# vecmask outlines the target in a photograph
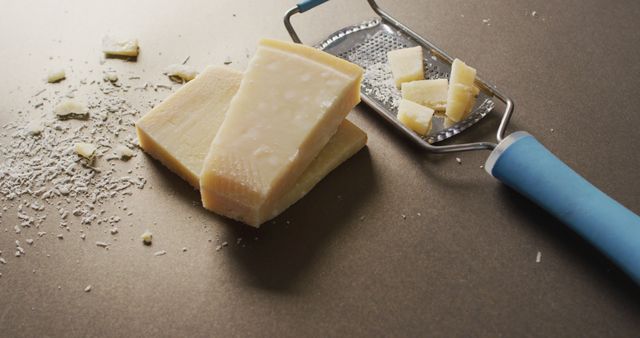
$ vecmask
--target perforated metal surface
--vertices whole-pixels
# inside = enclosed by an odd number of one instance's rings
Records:
[[[435,143],[449,138],[460,133],[487,115],[494,108],[493,95],[482,88],[472,112],[463,120],[458,123],[448,120],[442,113],[436,113],[432,120],[432,128],[429,134],[423,137],[416,134],[399,122],[396,116],[401,93],[395,86],[387,60],[387,52],[392,50],[420,45],[417,41],[380,19],[376,18],[355,26],[345,28],[333,34],[316,47],[361,66],[365,71],[361,89],[365,101],[375,110],[392,123],[406,132],[419,137],[411,137],[419,142]],[[439,56],[437,52],[425,45],[421,45],[424,53],[425,79],[448,78],[451,66],[448,60]]]

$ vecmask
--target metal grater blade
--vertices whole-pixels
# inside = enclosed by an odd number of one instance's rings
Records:
[[[432,128],[429,134],[425,136],[420,136],[404,126],[396,117],[401,94],[395,86],[387,60],[387,51],[421,45],[423,48],[426,79],[448,78],[451,67],[450,63],[435,50],[418,42],[394,27],[377,18],[363,22],[359,25],[347,27],[331,35],[315,47],[359,65],[365,70],[361,88],[363,100],[384,117],[406,132],[418,136],[419,140],[431,144],[442,141],[460,133],[480,120],[493,110],[494,106],[493,95],[482,87],[472,111],[464,120],[457,123],[453,123],[440,113],[435,114],[432,120]]]

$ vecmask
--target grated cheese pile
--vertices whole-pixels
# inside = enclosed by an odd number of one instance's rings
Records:
[[[125,217],[132,216],[131,211],[125,215],[109,214],[104,207],[114,205],[123,207],[111,208],[112,213],[127,209],[124,204],[126,200],[145,187],[146,180],[141,174],[141,161],[129,160],[136,157],[137,147],[134,124],[140,115],[140,110],[145,110],[157,103],[159,99],[144,98],[142,103],[132,103],[125,97],[127,92],[136,90],[136,97],[141,97],[137,90],[158,92],[158,88],[173,89],[169,86],[163,87],[145,84],[143,88],[102,79],[98,74],[88,74],[95,76],[95,80],[84,79],[71,84],[67,93],[47,87],[29,98],[30,108],[11,112],[13,121],[0,126],[0,227],[0,231],[15,233],[17,238],[25,235],[29,246],[50,232],[62,241],[65,232],[78,231],[82,239],[86,237],[83,232],[86,227],[98,224],[113,227]],[[86,103],[87,117],[83,120],[61,119],[56,116],[56,106],[77,96]],[[90,161],[76,154],[74,145],[88,143],[96,146],[94,159]],[[17,244],[15,258],[25,256],[28,250]],[[7,264],[9,259],[4,257],[0,263]]]

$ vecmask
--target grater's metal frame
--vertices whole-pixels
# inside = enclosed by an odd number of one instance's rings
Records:
[[[400,126],[396,121],[392,121],[388,114],[384,113],[383,109],[365,94],[361,95],[362,100],[399,130],[410,137],[423,148],[434,153],[445,153],[469,151],[482,150],[492,150],[498,145],[490,142],[481,142],[444,145],[432,145],[413,133],[409,133]],[[401,23],[379,7],[375,0],[367,0],[372,10],[380,17],[383,22],[392,26],[412,38],[423,47],[433,51],[451,65],[454,59],[445,52]],[[498,142],[502,141],[514,109],[514,104],[512,100],[492,85],[486,82],[481,78],[477,76],[476,83],[484,90],[502,102],[505,108],[496,134],[496,138]],[[297,43],[302,43],[291,23],[291,17],[296,14],[304,12],[298,5],[287,11],[284,17],[284,24],[293,41]]]

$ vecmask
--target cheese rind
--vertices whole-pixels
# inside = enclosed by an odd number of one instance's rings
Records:
[[[328,142],[351,109],[359,102],[359,89],[363,71],[358,66],[308,46],[272,40],[262,40],[231,103],[225,119],[212,143],[204,164],[200,182],[203,205],[211,211],[257,226],[276,215],[278,203]]]
[[[436,79],[434,80],[424,80],[402,83],[401,88],[402,94],[402,98],[439,111],[444,111],[446,107],[448,91],[448,79]]]
[[[477,89],[474,85],[476,74],[476,70],[458,59],[455,59],[452,65],[449,83],[449,89],[447,99],[446,115],[450,119],[456,122],[458,122],[465,118],[466,115],[473,106],[473,99],[477,94]]]
[[[136,129],[141,147],[148,153],[184,179],[195,188],[199,189],[199,176],[202,169],[204,159],[228,108],[231,100],[239,88],[242,77],[242,73],[229,67],[215,66],[209,66],[193,80],[189,82],[142,117],[136,124]]]
[[[397,87],[400,88],[402,83],[424,79],[424,73],[423,54],[422,47],[416,45],[416,47],[394,50],[387,52],[388,61]]]
[[[431,127],[431,120],[434,113],[434,110],[428,107],[423,106],[412,101],[402,99],[399,104],[397,117],[403,124],[417,133],[424,136],[428,133]]]

